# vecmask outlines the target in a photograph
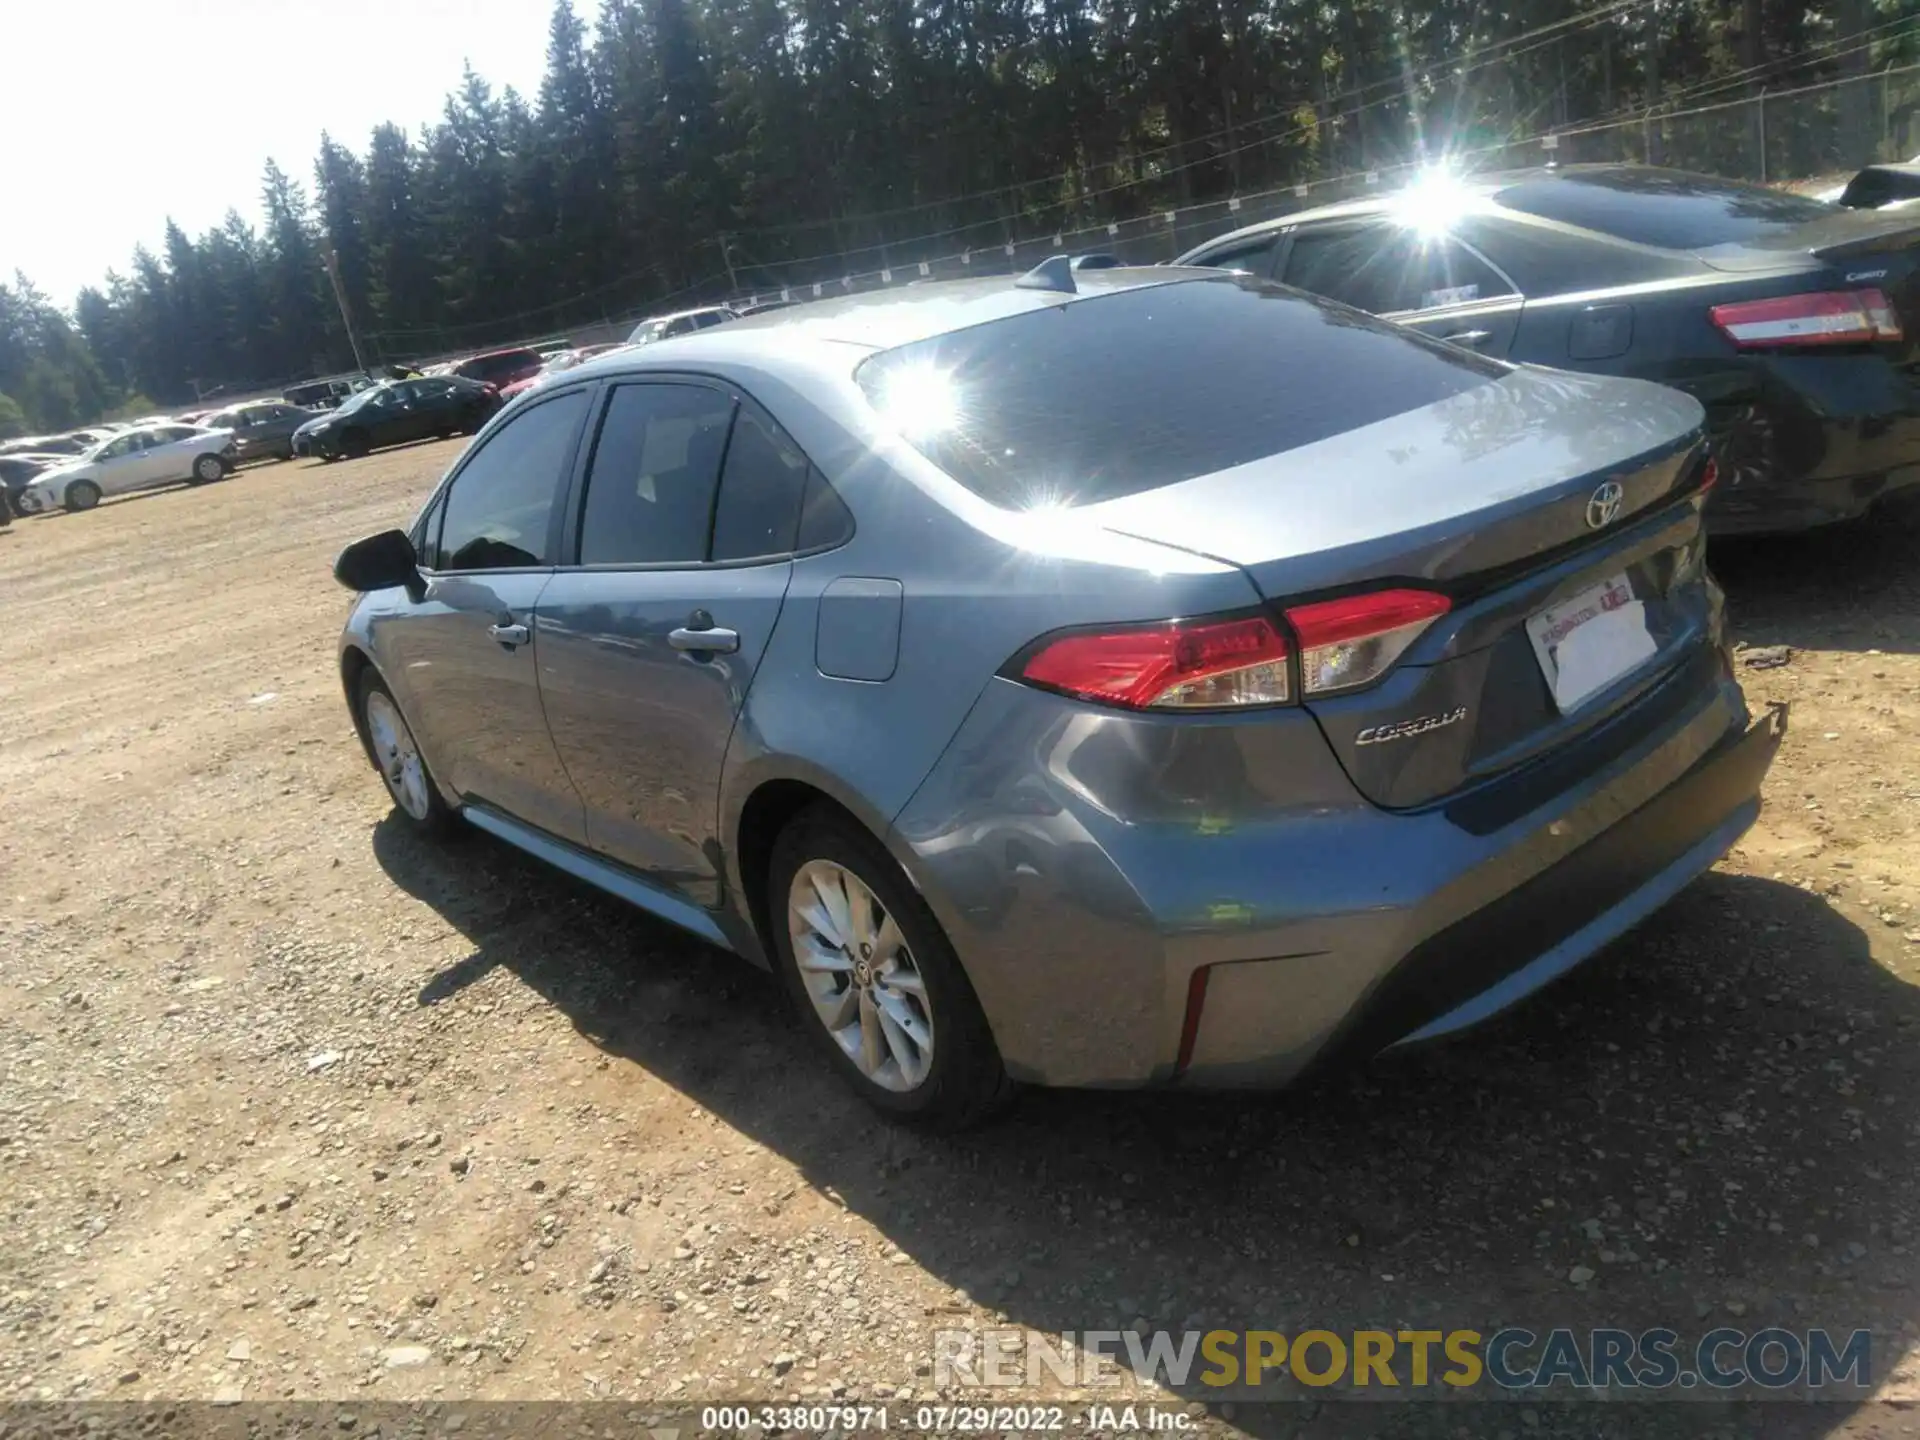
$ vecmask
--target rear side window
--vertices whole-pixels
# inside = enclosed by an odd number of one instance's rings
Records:
[[[806,457],[774,422],[750,407],[741,407],[727,449],[714,523],[710,558],[717,561],[786,555],[793,551],[810,467]]]
[[[563,483],[574,439],[588,402],[585,391],[573,391],[521,412],[494,432],[452,480],[442,507],[441,533],[431,569],[482,570],[553,564],[549,543],[552,517]]]
[[[1663,170],[1627,170],[1587,175],[1567,175],[1528,181],[1497,191],[1492,199],[1505,208],[1580,227],[1634,243],[1670,249],[1693,250],[1757,240],[1837,213],[1834,205],[1781,191],[1716,178]]]
[[[846,543],[854,534],[854,520],[845,503],[818,469],[810,469],[795,547],[796,551],[804,553],[827,549]]]
[[[1263,278],[1269,276],[1275,237],[1274,233],[1266,233],[1210,252],[1192,263],[1200,266],[1241,271]]]
[[[695,564],[705,561],[720,470],[734,407],[730,396],[702,386],[675,384],[632,384],[615,387],[609,399],[589,469],[580,539],[581,565]]]
[[[1295,236],[1285,266],[1284,283],[1378,314],[1415,312],[1494,298],[1511,293],[1511,288],[1492,267],[1459,243],[1387,223],[1302,231]]]
[[[856,379],[882,418],[961,484],[992,503],[1011,508],[1089,504],[1161,487],[1289,450],[1463,393],[1508,372],[1507,367],[1393,325],[1246,277],[1222,276],[1143,287],[1047,307],[882,352],[861,365]]]

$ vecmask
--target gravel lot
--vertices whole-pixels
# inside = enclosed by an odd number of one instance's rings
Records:
[[[405,519],[458,444],[409,447],[345,465],[285,464],[0,531],[0,591],[7,599],[0,715],[0,1398],[930,1398],[929,1331],[973,1322],[1038,1328],[1591,1325],[1870,1327],[1887,1395],[1920,1398],[1914,1339],[1920,1108],[1920,607],[1913,531],[1894,523],[1718,555],[1746,643],[1793,647],[1788,664],[1745,671],[1752,700],[1791,699],[1795,713],[1760,826],[1722,868],[1549,997],[1474,1037],[1277,1098],[1032,1094],[986,1133],[929,1141],[876,1122],[808,1051],[769,978],[477,836],[440,850],[406,837],[351,739],[332,659],[347,600],[327,572],[343,541]],[[1765,1429],[1810,1435],[1909,1433],[1902,1404],[1768,1408]],[[1554,1410],[1392,1412],[1445,1434],[1541,1433],[1573,1422]],[[1250,1429],[1329,1436],[1390,1419],[1382,1408],[1326,1404]],[[1659,1411],[1672,1433],[1759,1433],[1752,1417],[1694,1404]],[[1569,1433],[1650,1433],[1586,1414]]]

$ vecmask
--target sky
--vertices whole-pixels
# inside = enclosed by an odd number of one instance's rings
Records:
[[[312,168],[322,130],[364,157],[372,127],[389,120],[413,133],[437,115],[467,61],[499,91],[510,83],[532,100],[543,74],[552,0],[0,0],[0,46],[9,56],[3,90],[7,140],[0,152],[0,279],[21,271],[57,304],[69,307],[80,287],[100,283],[110,267],[125,274],[137,243],[158,253],[169,216],[193,237],[220,223],[229,207],[260,226],[260,177],[269,156],[313,194]]]

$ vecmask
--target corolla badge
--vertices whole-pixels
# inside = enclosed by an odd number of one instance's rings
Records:
[[[1371,745],[1413,737],[1455,724],[1464,719],[1468,713],[1465,706],[1446,711],[1395,723],[1364,728],[1356,734],[1355,745]]]
[[[1623,487],[1617,482],[1609,480],[1595,489],[1587,503],[1585,514],[1586,523],[1590,529],[1599,530],[1612,523],[1618,517],[1624,498]]]

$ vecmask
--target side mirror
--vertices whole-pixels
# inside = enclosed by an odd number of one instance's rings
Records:
[[[409,536],[401,530],[393,529],[357,541],[345,548],[336,559],[333,571],[335,580],[352,591],[361,593],[404,585],[412,592],[422,586],[417,556]]]

